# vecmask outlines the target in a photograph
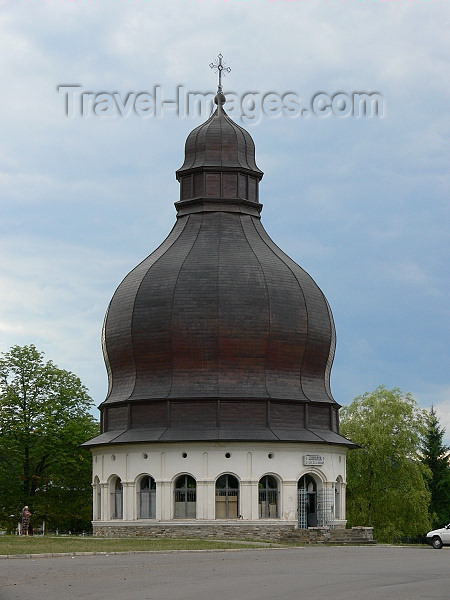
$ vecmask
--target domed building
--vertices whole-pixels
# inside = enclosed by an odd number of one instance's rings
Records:
[[[254,143],[249,133],[227,117],[220,85],[214,114],[187,136],[184,163],[175,175],[181,186],[175,225],[165,241],[123,279],[110,302],[103,326],[103,347],[109,382],[108,396],[101,405],[101,434],[87,443],[93,454],[93,526],[95,535],[212,535],[217,533],[270,536],[296,528],[345,526],[346,452],[354,445],[339,434],[338,406],[330,391],[330,374],[335,348],[335,328],[327,299],[311,277],[271,240],[260,221],[259,185],[264,173],[256,165]]]

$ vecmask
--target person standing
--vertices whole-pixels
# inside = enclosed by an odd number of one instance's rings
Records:
[[[25,535],[28,536],[29,534],[29,530],[31,513],[28,506],[24,506],[22,510],[21,523],[21,535]]]

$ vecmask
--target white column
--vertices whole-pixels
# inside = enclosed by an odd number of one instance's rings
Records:
[[[203,482],[204,486],[204,506],[206,507],[204,510],[204,519],[211,520],[215,519],[215,480],[208,480]]]
[[[196,485],[196,519],[206,519],[208,512],[207,500],[208,490],[208,486],[206,482],[197,480]]]
[[[156,487],[155,500],[156,504],[155,511],[155,516],[156,520],[162,520],[162,487],[162,483],[160,479],[155,479]]]
[[[171,492],[171,481],[161,481],[157,483],[157,508],[156,506],[157,513],[156,515],[160,520],[165,521],[172,519],[173,511],[173,495]],[[161,492],[158,496],[158,489]]]
[[[135,519],[135,493],[134,495],[135,489],[134,482],[122,482],[122,490],[123,496],[122,500],[123,504],[123,520],[129,521]]]
[[[346,482],[342,482],[341,485],[341,494],[340,492],[341,500],[341,520],[345,522],[346,522]]]
[[[258,518],[258,483],[246,480],[242,480],[240,484],[240,514],[244,520],[252,520]]]
[[[92,521],[97,520],[97,516],[98,512],[97,507],[97,499],[98,501],[97,494],[97,485],[94,483],[91,484],[92,490]]]
[[[110,487],[108,483],[101,483],[101,521],[109,521],[111,518],[111,502]]]

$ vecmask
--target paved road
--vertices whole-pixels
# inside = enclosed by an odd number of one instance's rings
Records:
[[[0,600],[192,600],[323,600],[420,600],[425,599],[450,600],[450,547],[438,551],[427,548],[395,547],[313,547],[289,549],[245,550],[231,551],[155,553],[100,556],[85,556],[26,559],[6,559],[0,561]]]

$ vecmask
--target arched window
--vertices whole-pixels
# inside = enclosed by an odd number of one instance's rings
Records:
[[[191,475],[182,475],[176,479],[174,491],[174,518],[189,518],[196,519],[196,481]]]
[[[112,482],[111,497],[112,515],[111,519],[123,519],[123,489],[121,479],[117,476]]]
[[[303,489],[311,493],[317,491],[317,486],[315,480],[311,475],[307,474],[300,478],[298,482],[298,489]]]
[[[298,480],[298,528],[316,527],[318,522],[317,507],[317,485],[312,475],[306,474]]]
[[[143,519],[152,519],[156,518],[155,502],[156,496],[156,481],[149,475],[142,477],[139,483],[138,494],[138,518]]]
[[[216,519],[238,518],[239,512],[239,481],[232,475],[226,474],[219,477],[216,482],[216,499],[215,503],[216,509]]]
[[[279,516],[278,511],[278,482],[276,478],[270,475],[266,475],[260,479],[258,486],[259,504],[259,518],[276,518]]]

